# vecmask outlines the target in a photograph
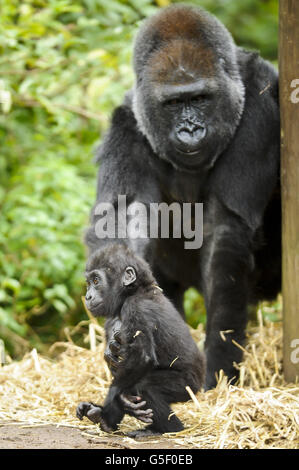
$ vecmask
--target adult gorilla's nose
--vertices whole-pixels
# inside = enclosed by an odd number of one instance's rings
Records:
[[[176,148],[182,152],[187,153],[193,153],[198,150],[202,139],[203,139],[206,134],[206,130],[204,126],[193,124],[188,123],[176,130],[172,136],[172,140]]]

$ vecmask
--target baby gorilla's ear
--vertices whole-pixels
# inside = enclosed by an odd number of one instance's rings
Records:
[[[122,280],[124,286],[128,286],[132,284],[136,281],[137,278],[135,269],[133,267],[129,266],[128,266],[125,271]]]

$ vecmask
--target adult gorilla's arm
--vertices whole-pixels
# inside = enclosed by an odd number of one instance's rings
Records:
[[[136,121],[130,106],[130,98],[127,96],[123,105],[115,109],[110,128],[99,149],[97,160],[100,164],[100,168],[98,176],[97,193],[96,203],[92,211],[91,226],[86,233],[85,240],[91,253],[105,244],[120,240],[117,236],[119,227],[118,222],[118,195],[125,195],[127,207],[137,201],[147,205],[151,202],[159,201],[159,193],[156,180],[153,173],[149,171],[149,167],[153,153],[147,141],[138,129]],[[99,203],[109,203],[114,206],[116,218],[116,238],[99,238],[96,233],[96,225],[100,217],[96,214]],[[127,244],[139,255],[148,259],[147,247],[149,239],[131,239],[125,236],[121,240]]]
[[[250,278],[254,267],[254,247],[256,231],[261,226],[265,210],[275,189],[279,184],[279,114],[278,107],[277,74],[271,66],[254,54],[249,54],[239,50],[240,66],[246,88],[246,100],[242,120],[232,143],[216,164],[209,183],[211,197],[206,206],[205,221],[213,230],[207,232],[201,252],[202,260],[202,275],[204,287],[204,294],[207,311],[207,326],[206,349],[208,374],[206,384],[207,389],[216,385],[215,373],[221,369],[230,377],[236,376],[237,372],[233,367],[233,362],[239,363],[243,354],[232,340],[242,345],[244,338],[244,330],[246,325]]]
[[[202,287],[207,313],[207,320],[205,349],[207,361],[207,374],[205,388],[210,389],[216,385],[216,375],[222,369],[229,378],[238,377],[238,373],[232,363],[239,363],[242,359],[242,351],[236,344],[243,345],[245,337],[244,331],[246,326],[249,282],[249,277],[253,267],[252,242],[252,234],[237,216],[227,210],[219,200],[215,199],[210,202],[208,211],[205,215],[207,224],[213,228],[207,231],[201,251],[201,267]]]
[[[245,88],[245,104],[242,118],[233,140],[226,151],[217,162],[210,181],[210,187],[214,193],[229,209],[242,218],[247,226],[254,231],[261,226],[266,206],[268,205],[274,190],[279,183],[279,167],[280,131],[278,93],[278,78],[277,73],[273,66],[254,53],[249,53],[239,48],[238,53],[238,60],[242,78]]]

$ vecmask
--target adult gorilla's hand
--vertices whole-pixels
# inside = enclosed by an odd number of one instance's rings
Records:
[[[123,359],[122,355],[122,343],[120,329],[121,331],[121,321],[117,319],[113,324],[110,333],[109,338],[107,338],[107,343],[106,348],[104,354],[104,358],[107,363],[110,370],[114,376],[119,366]]]

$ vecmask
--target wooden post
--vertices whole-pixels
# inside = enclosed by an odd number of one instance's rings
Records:
[[[286,380],[292,382],[299,378],[299,0],[280,0],[280,30],[279,53],[281,123],[282,150],[281,171],[282,195],[282,216],[283,220],[282,231],[283,258],[282,267],[283,285],[282,289],[283,295],[283,330],[284,334],[283,347],[283,359],[284,375]]]

